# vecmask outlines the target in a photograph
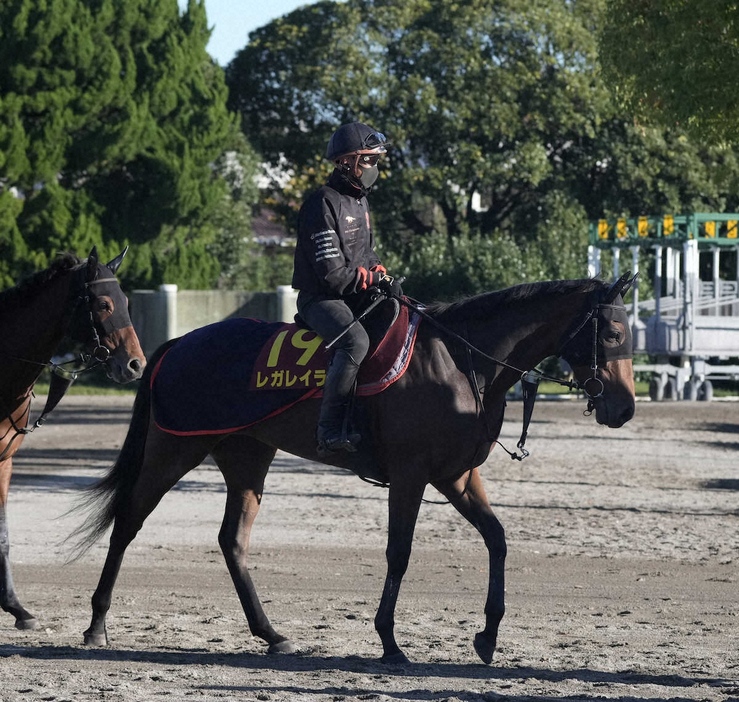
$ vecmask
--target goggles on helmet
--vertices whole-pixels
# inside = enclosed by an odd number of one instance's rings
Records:
[[[367,150],[377,151],[379,153],[385,153],[387,141],[385,135],[379,132],[372,132],[363,139],[361,154],[362,151]]]

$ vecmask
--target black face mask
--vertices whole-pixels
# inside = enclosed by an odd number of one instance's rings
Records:
[[[598,331],[597,358],[598,362],[632,358],[633,354],[633,344],[632,335],[627,313],[625,307],[618,305],[600,305],[598,315]]]
[[[367,167],[360,166],[361,173],[359,179],[363,188],[369,190],[376,181],[379,175],[379,168],[375,163],[374,165]]]
[[[113,313],[107,318],[99,323],[104,333],[104,336],[108,336],[115,331],[132,325],[130,318],[127,301],[119,286],[118,281],[114,278],[107,278],[94,281],[87,286],[95,286],[91,288],[96,297],[106,296],[112,299],[114,308]]]
[[[132,325],[131,324],[127,301],[115,278],[105,278],[92,281],[86,285],[86,294],[80,300],[69,328],[69,337],[75,341],[87,345],[96,343],[96,335],[104,339],[115,331]],[[110,316],[99,322],[95,321],[95,328],[92,327],[94,318],[91,314],[92,299],[105,296],[112,299],[114,309]]]
[[[599,304],[594,312],[597,317],[597,328],[596,361],[599,366],[614,360],[633,358],[633,343],[631,330],[626,309],[622,304]],[[571,366],[591,365],[593,360],[593,320],[589,319],[565,347],[562,355]]]

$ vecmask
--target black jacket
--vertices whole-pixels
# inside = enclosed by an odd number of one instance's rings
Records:
[[[293,287],[302,291],[343,298],[362,292],[379,282],[380,272],[385,272],[374,249],[374,240],[370,223],[367,199],[335,170],[326,184],[309,196],[300,210],[298,222],[298,234],[292,283]]]

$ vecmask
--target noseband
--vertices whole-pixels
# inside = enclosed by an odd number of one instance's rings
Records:
[[[560,345],[556,356],[565,358],[570,365],[584,365],[589,362],[592,375],[582,382],[574,381],[573,387],[582,391],[588,399],[586,414],[592,413],[594,406],[593,400],[603,395],[604,389],[603,381],[597,375],[598,366],[613,360],[631,358],[633,349],[631,332],[625,305],[597,301],[591,303],[589,311],[581,322],[577,324]],[[599,319],[603,319],[607,322],[616,321],[622,323],[624,330],[624,339],[618,344],[611,347],[599,342]],[[589,354],[581,350],[576,349],[568,351],[567,348],[584,329],[589,322],[591,326],[591,341]]]
[[[86,305],[92,340],[94,348],[90,353],[81,353],[80,357],[86,365],[84,370],[88,370],[107,361],[110,356],[110,350],[102,344],[93,315],[93,303],[95,298],[114,290],[105,290],[112,287],[111,283],[117,284],[117,280],[114,276],[85,282],[84,293],[78,297],[71,315],[74,315],[77,306],[82,302]],[[111,316],[100,323],[106,336],[117,330],[131,324],[125,306],[115,305]],[[98,295],[92,295],[90,290],[92,285],[101,285],[102,289]]]

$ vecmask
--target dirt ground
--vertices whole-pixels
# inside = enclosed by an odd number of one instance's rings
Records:
[[[539,401],[526,444],[532,455],[520,464],[496,449],[482,469],[490,497],[508,536],[507,609],[492,667],[479,663],[471,642],[482,626],[488,561],[480,538],[449,505],[424,503],[396,617],[398,640],[413,664],[391,668],[380,663],[381,648],[372,624],[384,577],[386,492],[344,472],[278,454],[251,541],[254,579],[274,626],[302,647],[299,655],[266,656],[262,642],[251,637],[216,542],[226,493],[218,471],[209,463],[192,472],[165,497],[127,553],[108,620],[109,648],[82,647],[82,633],[89,623],[89,603],[107,548],[102,541],[78,562],[64,565],[70,550],[64,540],[81,518],[64,516],[84,484],[94,480],[113,461],[125,434],[132,397],[65,398],[45,426],[26,440],[13,477],[9,513],[14,574],[21,599],[42,623],[38,631],[16,631],[10,616],[0,613],[0,701],[5,702],[104,700],[127,701],[172,700],[305,701],[376,700],[383,702],[537,700],[739,701],[739,403],[639,402],[635,419],[620,430],[609,430],[582,415],[582,401]],[[502,440],[513,450],[520,431],[521,404],[510,403]]]

